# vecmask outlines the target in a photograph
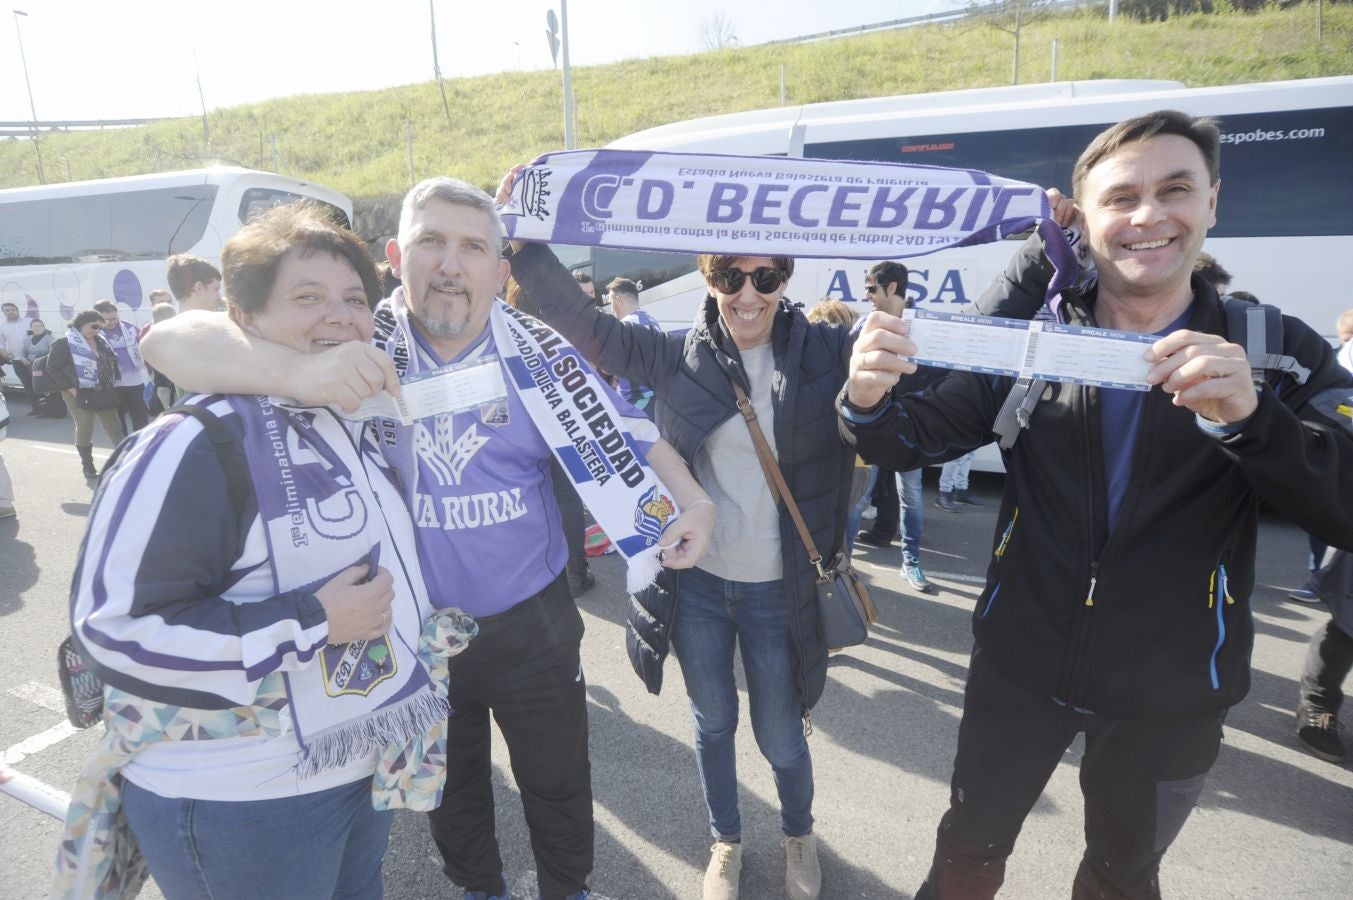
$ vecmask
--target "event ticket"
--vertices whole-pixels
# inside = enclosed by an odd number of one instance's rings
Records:
[[[461,412],[504,401],[507,393],[500,360],[495,354],[469,362],[454,364],[410,376],[401,383],[401,397],[397,400],[384,391],[364,401],[350,417],[356,419],[374,418],[395,419],[406,425],[420,419],[442,414]]]
[[[1143,356],[1148,346],[1157,340],[1156,336],[1037,320],[1028,321],[908,309],[902,315],[910,324],[909,338],[917,345],[917,353],[907,359],[922,365],[1052,381],[1145,391],[1152,387],[1144,380],[1150,365]]]

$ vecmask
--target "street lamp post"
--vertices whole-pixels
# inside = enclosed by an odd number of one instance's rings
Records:
[[[19,17],[27,17],[27,13],[18,9],[13,9],[16,31],[26,83],[32,118],[31,127],[33,144],[35,151],[37,163],[37,170],[40,183],[45,184],[45,178],[43,169],[37,125],[37,116],[31,88],[31,83],[26,64],[26,57],[22,43],[21,30],[19,26]]]

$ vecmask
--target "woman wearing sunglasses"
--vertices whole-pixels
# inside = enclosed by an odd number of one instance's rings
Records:
[[[716,527],[709,551],[695,568],[661,576],[670,595],[638,597],[646,614],[631,613],[630,653],[651,691],[658,691],[668,635],[682,670],[693,714],[698,765],[714,841],[704,883],[704,900],[726,900],[737,896],[742,834],[738,805],[734,737],[739,715],[733,653],[739,647],[746,676],[752,728],[762,755],[770,762],[778,792],[786,862],[786,893],[789,898],[817,898],[821,890],[812,812],[814,782],[805,724],[825,685],[827,650],[818,632],[814,568],[789,516],[772,496],[747,427],[735,402],[734,380],[744,389],[818,548],[829,560],[842,545],[854,455],[838,436],[833,402],[846,377],[851,340],[845,327],[810,322],[782,298],[793,269],[793,259],[702,255],[697,262],[710,292],[692,330],[680,336],[622,323],[597,311],[546,246],[518,242],[513,244],[512,272],[549,321],[598,367],[654,388],[658,429],[691,466],[716,506]]]

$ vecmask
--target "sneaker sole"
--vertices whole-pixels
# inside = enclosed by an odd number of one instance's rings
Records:
[[[1302,748],[1312,755],[1325,761],[1336,764],[1341,764],[1347,759],[1347,754],[1339,755],[1327,752],[1314,747],[1298,735],[1298,740]]]

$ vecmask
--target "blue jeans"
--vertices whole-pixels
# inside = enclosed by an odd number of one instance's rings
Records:
[[[849,511],[847,525],[845,532],[846,551],[847,555],[853,554],[853,546],[860,527],[863,512],[870,504],[870,499],[878,472],[877,466],[870,466],[868,482],[861,497]]]
[[[373,810],[370,777],[353,783],[309,794],[271,800],[229,802],[163,798],[125,780],[122,793],[123,810],[155,880],[168,900],[199,898],[254,900],[261,897],[379,900],[383,895],[381,865],[394,812]]]
[[[922,468],[897,473],[896,478],[900,503],[900,532],[904,562],[918,562],[923,529],[923,511]]]
[[[795,680],[790,614],[780,581],[753,583],[727,581],[697,568],[681,572],[672,644],[683,673],[695,725],[697,760],[713,835],[717,840],[740,841],[741,835],[734,738],[739,718],[739,699],[734,677],[733,649],[740,642],[754,736],[764,758],[771,763],[780,803],[781,829],[788,836],[802,836],[812,831],[813,772],[811,758],[800,716],[800,699]]]
[[[943,464],[939,480],[939,491],[944,492],[951,492],[957,490],[967,490],[969,486],[969,476],[974,454],[970,452],[958,458]]]

